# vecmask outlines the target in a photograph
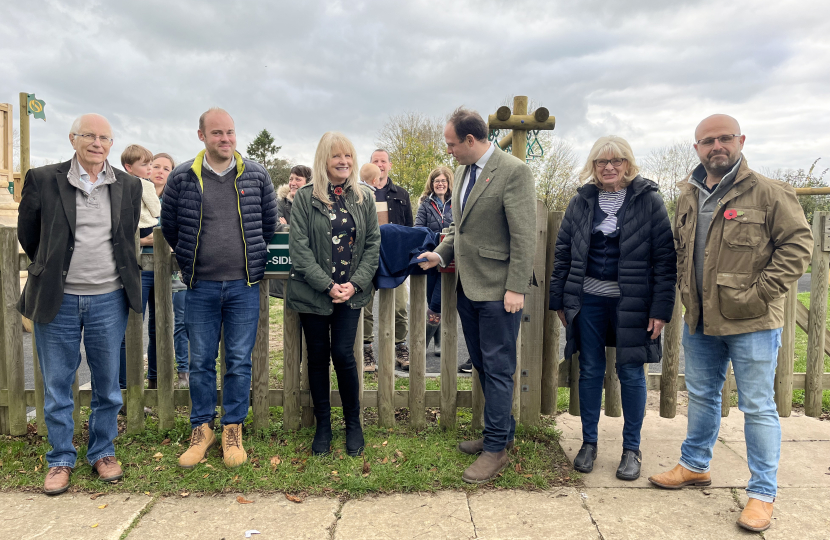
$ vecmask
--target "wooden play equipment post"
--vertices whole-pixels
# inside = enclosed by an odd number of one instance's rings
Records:
[[[14,198],[15,202],[20,202],[22,190],[26,175],[30,167],[30,127],[28,109],[28,93],[22,91],[19,95],[19,126],[20,148],[19,159],[20,157],[20,179],[14,188]]]

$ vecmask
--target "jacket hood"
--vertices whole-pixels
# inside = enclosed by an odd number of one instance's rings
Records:
[[[277,190],[277,198],[283,200],[287,199],[289,200],[293,200],[293,197],[289,199],[290,191],[289,185],[285,184],[280,186]]]

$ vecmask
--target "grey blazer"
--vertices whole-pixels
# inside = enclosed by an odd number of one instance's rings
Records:
[[[435,250],[447,264],[454,258],[458,277],[462,281],[465,295],[472,301],[502,301],[507,290],[523,294],[528,293],[533,282],[533,267],[536,245],[536,203],[535,184],[531,170],[524,162],[496,148],[480,173],[463,210],[461,203],[462,192],[461,186],[466,170],[465,166],[458,167],[454,177],[460,179],[458,187],[453,193],[452,204],[454,220],[445,239]]]

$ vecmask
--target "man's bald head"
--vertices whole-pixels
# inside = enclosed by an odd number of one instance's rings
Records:
[[[741,134],[739,123],[735,118],[725,114],[713,114],[700,122],[695,131],[695,142],[707,136],[700,133],[712,131],[713,129],[723,131],[724,133],[737,134]]]
[[[729,115],[721,114],[713,114],[699,123],[695,131],[695,142],[694,146],[701,162],[707,172],[708,177],[707,182],[719,182],[725,174],[729,172],[740,159],[745,137],[741,134],[740,127],[737,120]]]

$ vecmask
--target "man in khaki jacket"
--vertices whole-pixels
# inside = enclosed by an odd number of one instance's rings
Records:
[[[487,140],[487,125],[477,113],[459,107],[451,116],[444,130],[448,151],[460,164],[455,176],[460,181],[453,193],[454,220],[448,234],[434,252],[420,254],[429,261],[420,264],[425,269],[456,260],[458,310],[471,360],[478,373],[485,398],[483,439],[461,443],[458,449],[466,454],[482,454],[463,474],[463,481],[470,483],[483,483],[495,477],[509,462],[506,451],[513,446],[515,421],[512,415],[513,377],[516,367],[516,345],[525,295],[531,288],[536,241],[536,196],[532,173],[525,163],[501,151]]]
[[[742,152],[745,139],[736,120],[726,115],[713,115],[703,120],[695,130],[696,147],[701,163],[683,184],[677,204],[675,237],[678,261],[678,287],[686,310],[683,340],[686,364],[685,380],[689,395],[687,436],[682,445],[679,464],[670,471],[648,478],[654,485],[674,490],[689,485],[705,486],[711,483],[709,468],[720,425],[721,391],[731,359],[739,395],[739,408],[744,414],[748,464],[751,474],[746,491],[749,498],[737,525],[756,532],[769,528],[777,487],[776,479],[780,452],[781,431],[774,400],[774,378],[784,319],[784,296],[789,287],[804,273],[811,255],[812,233],[791,185],[765,177],[750,169]]]

